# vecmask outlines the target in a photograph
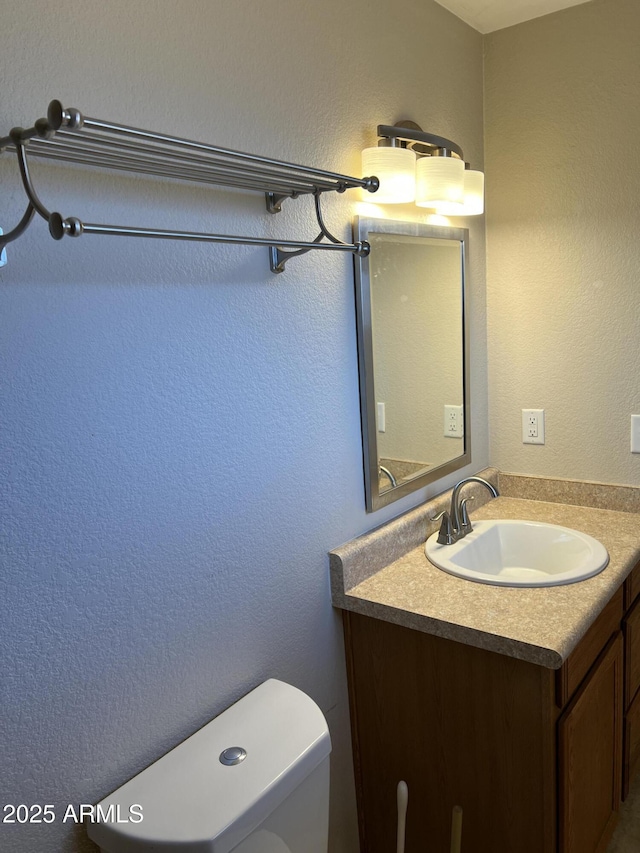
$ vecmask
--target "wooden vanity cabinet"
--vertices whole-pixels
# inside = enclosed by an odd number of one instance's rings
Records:
[[[395,848],[397,782],[404,778],[409,788],[406,852],[449,851],[452,807],[459,804],[463,810],[462,851],[472,853],[604,853],[616,822],[623,776],[623,688],[627,663],[623,654],[623,591],[621,587],[559,671],[351,612],[344,613],[361,853],[387,853]],[[640,696],[637,692],[627,718],[629,755],[640,761]],[[640,648],[640,612],[638,608],[638,642]]]
[[[557,729],[559,828],[559,850],[563,853],[603,853],[616,825],[621,796],[622,744],[622,674],[623,660],[622,635],[618,631],[612,638],[558,722]]]

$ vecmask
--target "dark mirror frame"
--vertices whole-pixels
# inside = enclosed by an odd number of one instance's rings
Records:
[[[381,492],[379,486],[379,458],[376,422],[376,401],[374,385],[374,358],[372,334],[370,257],[354,257],[358,355],[366,510],[373,512],[469,464],[471,460],[469,367],[469,340],[467,294],[468,270],[468,229],[431,225],[416,222],[391,220],[356,216],[353,223],[354,241],[369,241],[369,234],[377,233],[451,240],[460,243],[460,271],[463,351],[462,356],[463,373],[464,441],[462,454],[413,478]]]

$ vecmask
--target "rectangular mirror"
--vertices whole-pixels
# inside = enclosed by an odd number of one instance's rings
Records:
[[[469,423],[468,339],[465,291],[468,230],[416,223],[358,217],[354,218],[354,239],[370,242],[370,255],[355,259],[356,305],[366,510],[372,512],[471,462]]]

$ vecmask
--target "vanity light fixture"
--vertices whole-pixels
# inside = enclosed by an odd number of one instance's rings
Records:
[[[362,155],[363,174],[377,176],[380,182],[380,186],[376,192],[374,201],[378,203],[404,203],[416,201],[416,154],[410,149],[397,144],[382,145],[378,147],[371,147],[363,150]]]
[[[431,155],[420,157],[416,162],[416,206],[434,209],[440,213],[443,205],[462,205],[464,190],[464,162],[452,154],[448,149],[438,148]]]
[[[433,209],[440,214],[451,216],[480,215],[484,210],[484,176],[482,172],[470,169],[469,164],[465,163],[462,148],[452,141],[423,131],[416,123],[406,120],[393,125],[378,125],[378,147],[365,149],[362,153],[363,161],[363,173],[377,176],[381,182],[374,201],[382,203],[403,203],[415,201],[416,206]]]
[[[484,173],[480,171],[471,169],[469,164],[465,162],[463,199],[461,203],[444,203],[438,206],[438,213],[451,216],[465,216],[478,215],[484,213]]]

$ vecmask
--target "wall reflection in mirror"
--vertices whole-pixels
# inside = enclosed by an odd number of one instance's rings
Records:
[[[467,229],[358,217],[354,220],[354,238],[369,241],[372,250],[367,258],[355,258],[360,387],[365,469],[366,510],[373,511],[471,462],[470,454],[468,380],[465,297]]]

